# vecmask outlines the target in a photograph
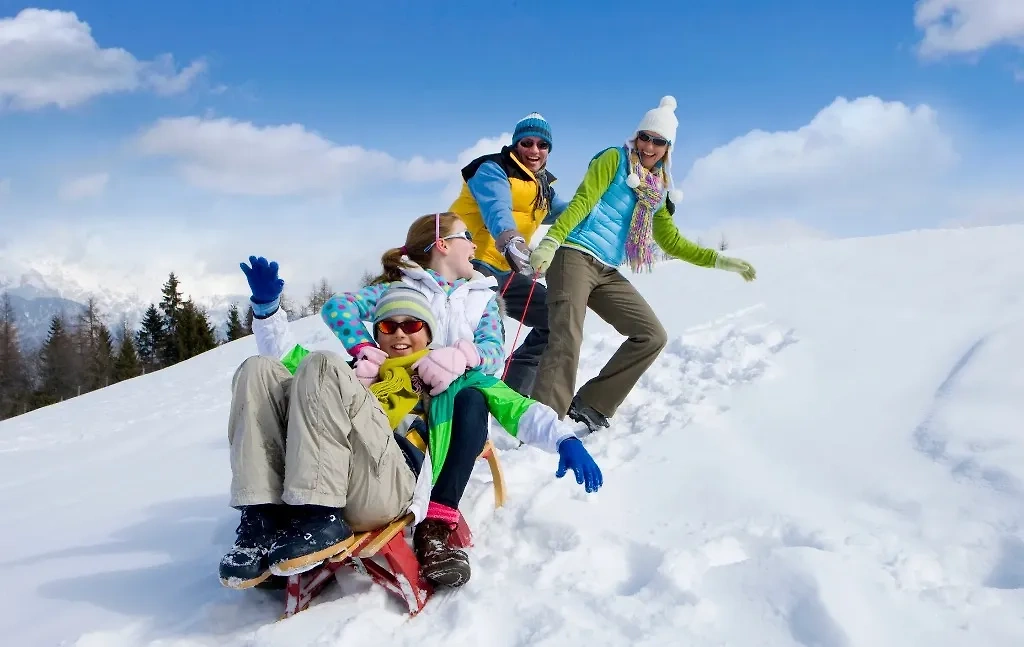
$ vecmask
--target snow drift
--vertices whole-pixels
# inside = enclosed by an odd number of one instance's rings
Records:
[[[511,500],[494,512],[487,468],[481,463],[468,490],[463,509],[475,533],[473,578],[462,591],[435,595],[420,616],[407,621],[399,602],[349,571],[307,611],[283,623],[278,593],[225,590],[217,583],[217,561],[232,542],[238,513],[227,507],[228,469],[226,430],[230,379],[237,365],[256,350],[249,337],[173,367],[0,423],[0,509],[3,515],[0,632],[6,644],[98,646],[315,645],[494,645],[692,645],[842,647],[1017,645],[1024,643],[1024,303],[1024,226],[935,231],[735,250],[758,268],[759,281],[746,285],[734,275],[670,262],[635,280],[671,332],[669,346],[614,418],[612,426],[584,440],[605,472],[605,488],[589,497],[573,481],[553,479],[557,460],[530,447],[502,452]],[[579,379],[595,374],[621,338],[591,315]],[[293,323],[301,341],[312,348],[341,349],[324,325],[312,318]]]

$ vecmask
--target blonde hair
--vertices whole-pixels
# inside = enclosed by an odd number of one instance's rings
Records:
[[[402,269],[410,269],[414,267],[402,257],[405,256],[414,263],[422,267],[428,267],[431,257],[430,251],[425,251],[438,237],[442,238],[451,234],[459,217],[450,211],[438,214],[430,214],[418,217],[409,227],[404,246],[389,249],[381,256],[382,273],[371,281],[370,285],[400,281],[402,277]],[[439,227],[435,230],[435,223],[439,219]]]

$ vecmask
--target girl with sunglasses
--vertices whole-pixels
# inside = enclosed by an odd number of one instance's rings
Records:
[[[750,282],[757,275],[750,264],[692,243],[681,235],[672,218],[682,193],[674,189],[670,167],[677,126],[675,98],[666,95],[657,107],[647,112],[625,145],[606,149],[594,157],[573,199],[533,252],[530,261],[534,270],[547,276],[547,291],[560,297],[548,300],[549,334],[548,348],[541,361],[531,396],[592,429],[610,426],[608,421],[667,343],[667,334],[651,307],[617,268],[628,263],[634,273],[652,269],[654,243],[670,256],[698,266],[734,271]],[[585,316],[588,306],[626,338],[597,376],[574,392]]]
[[[363,481],[355,487],[359,495],[372,497],[347,505],[353,494],[346,467],[367,443],[332,442],[333,457],[320,450],[326,426],[333,438],[361,435],[380,422],[365,394],[352,392],[351,384],[359,385],[358,376],[336,353],[310,353],[292,341],[287,318],[278,308],[284,281],[278,277],[278,264],[250,256],[251,267],[241,264],[252,290],[253,329],[261,357],[251,358],[235,373],[229,431],[232,470],[231,505],[243,511],[235,547],[221,561],[221,580],[228,586],[242,588],[256,585],[272,573],[283,575],[310,569],[320,560],[341,550],[354,530],[377,528],[388,521]],[[322,307],[321,316],[356,361],[357,372],[375,371],[388,358],[364,327],[374,319],[378,300],[397,281],[423,294],[437,323],[432,336],[432,350],[417,365],[417,374],[435,396],[471,368],[490,374],[502,368],[504,333],[493,276],[485,279],[470,264],[476,247],[464,224],[452,213],[421,216],[409,227],[404,246],[386,251],[382,258],[383,273],[369,285],[356,292],[334,296]],[[481,419],[461,427],[475,431],[480,438],[452,436],[452,442],[483,449],[488,427],[486,409]],[[305,401],[296,416],[286,410],[297,397],[317,404],[313,412]],[[338,511],[342,507],[353,517],[344,520]],[[289,439],[285,456],[284,428]]]
[[[414,290],[423,297],[436,323],[431,329],[431,350],[412,367],[432,397],[442,395],[452,383],[470,374],[492,375],[502,369],[504,357],[504,330],[495,277],[485,277],[470,264],[477,248],[464,222],[452,212],[419,217],[409,228],[404,245],[386,251],[381,258],[383,272],[363,289],[334,296],[322,307],[321,316],[355,360],[355,373],[362,380],[373,380],[389,356],[367,332],[365,325],[378,317],[379,304],[397,285]],[[447,539],[450,521],[459,519],[458,503],[477,455],[481,452],[488,436],[488,408],[482,392],[471,388],[459,391],[453,406],[459,413],[460,425],[452,425],[449,446],[459,449],[446,458],[436,491],[432,493],[424,529],[433,544],[440,545],[440,538]]]

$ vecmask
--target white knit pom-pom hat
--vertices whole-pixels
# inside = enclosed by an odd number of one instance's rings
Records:
[[[683,197],[682,191],[674,188],[674,184],[671,173],[671,157],[675,142],[678,125],[678,121],[674,113],[677,103],[673,96],[668,95],[663,97],[657,107],[648,111],[641,120],[633,134],[627,141],[627,145],[630,149],[634,148],[637,135],[640,131],[656,133],[669,141],[669,147],[663,162],[663,166],[669,190],[669,197],[673,203],[679,204]],[[641,180],[631,172],[625,181],[630,188],[636,188]]]

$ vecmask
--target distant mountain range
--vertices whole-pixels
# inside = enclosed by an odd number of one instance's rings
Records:
[[[150,301],[135,294],[110,289],[97,291],[85,289],[70,280],[61,272],[44,274],[37,270],[29,270],[16,274],[0,275],[0,294],[5,292],[10,295],[14,309],[17,315],[19,336],[25,348],[35,347],[45,339],[53,316],[62,311],[69,317],[73,317],[84,310],[89,297],[95,298],[104,319],[112,331],[117,329],[123,317],[127,318],[129,326],[133,329],[138,328]],[[223,338],[228,309],[233,301],[243,308],[247,302],[248,295],[224,295],[205,298],[195,298],[196,302],[205,308],[219,338]],[[153,297],[153,302],[158,302],[158,294]]]

